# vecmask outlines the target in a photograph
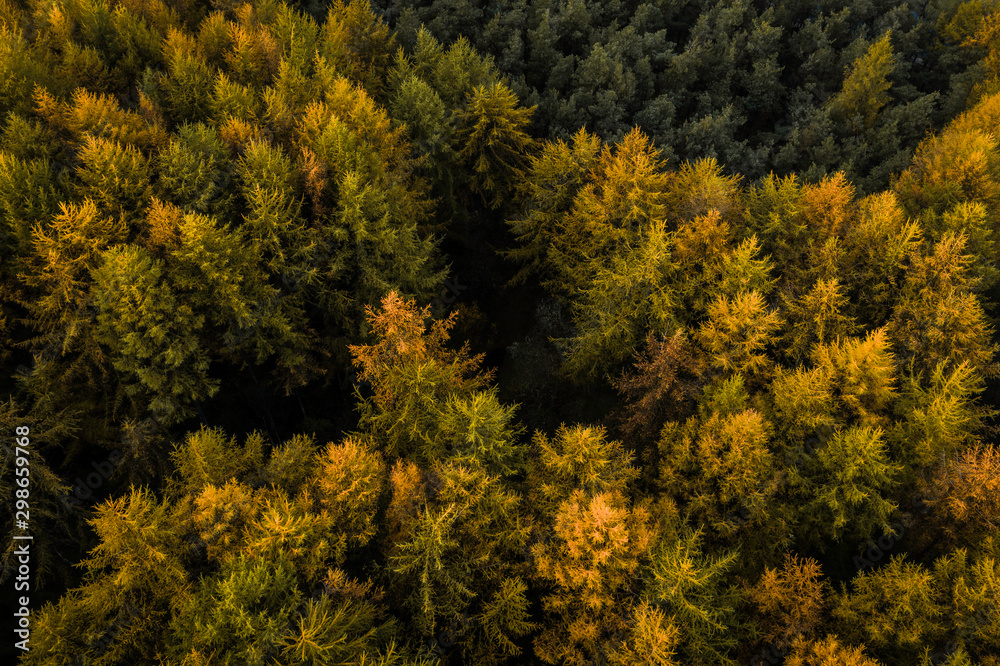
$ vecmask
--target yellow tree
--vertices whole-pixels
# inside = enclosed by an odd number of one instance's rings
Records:
[[[850,304],[842,284],[835,278],[829,280],[819,279],[811,290],[796,300],[786,301],[785,315],[786,319],[785,333],[783,337],[785,353],[796,362],[806,359],[815,344],[827,344],[839,338],[847,337],[855,333],[858,327],[855,319],[849,313]]]
[[[708,390],[699,408],[699,416],[690,418],[684,424],[669,422],[663,427],[658,445],[659,455],[658,485],[706,534],[710,545],[732,544],[739,534],[749,552],[757,553],[775,549],[788,540],[787,527],[770,499],[776,484],[776,463],[768,447],[772,428],[759,412],[748,405],[749,398],[740,375],[735,375]]]
[[[812,637],[821,626],[826,603],[824,597],[828,590],[829,585],[823,578],[820,564],[811,558],[800,558],[794,554],[786,553],[781,568],[766,567],[758,581],[750,588],[748,596],[760,612],[759,623],[764,632],[763,639],[770,643],[777,642],[785,646],[800,639]]]
[[[858,647],[842,644],[834,634],[821,639],[812,640],[800,639],[795,642],[791,652],[784,662],[787,666],[881,666],[881,663],[867,656],[863,646]]]
[[[653,536],[647,511],[640,507],[630,508],[627,501],[619,492],[590,494],[578,488],[561,503],[553,517],[551,541],[532,546],[536,576],[552,588],[552,592],[543,598],[542,606],[547,616],[546,626],[535,640],[536,654],[547,663],[583,664],[588,659],[605,654],[607,635],[627,630],[628,616],[624,611],[633,593],[641,560],[651,545]]]
[[[383,445],[390,455],[415,455],[424,466],[447,452],[447,438],[441,436],[448,398],[471,398],[475,392],[485,387],[490,375],[479,371],[482,356],[470,356],[466,345],[456,352],[446,346],[456,313],[427,327],[424,322],[429,316],[429,307],[419,310],[413,301],[406,301],[393,291],[383,299],[380,310],[366,309],[375,340],[374,344],[350,346],[360,381],[371,382],[371,396],[361,398],[361,428]]]
[[[849,229],[845,230],[838,274],[845,285],[851,305],[850,311],[862,325],[883,327],[900,297],[905,276],[905,268],[912,255],[919,251],[923,234],[919,223],[908,219],[895,194],[890,191],[868,196],[857,203],[857,215]]]
[[[528,484],[528,500],[538,521],[540,536],[530,548],[534,576],[551,591],[542,599],[547,623],[535,641],[535,654],[548,663],[585,663],[587,659],[607,656],[613,644],[608,640],[617,633],[623,641],[629,627],[633,594],[638,583],[639,567],[653,541],[652,520],[647,508],[628,501],[628,485],[638,474],[621,442],[607,440],[602,429],[577,426],[572,428],[561,427],[552,439],[540,433],[536,434]],[[669,635],[669,627],[660,627]]]
[[[581,132],[574,139],[573,149],[568,156],[565,147],[551,150],[534,163],[534,171],[528,182],[538,182],[538,198],[531,200],[551,211],[539,216],[528,210],[528,219],[522,226],[538,229],[532,235],[541,233],[549,246],[546,251],[547,270],[543,284],[555,294],[572,299],[589,286],[596,269],[634,238],[639,238],[662,223],[667,214],[666,197],[670,178],[660,153],[637,127],[615,145],[605,145],[596,157],[591,157],[597,146],[592,137]],[[553,191],[556,197],[572,197],[566,214],[557,214],[563,206],[551,210],[547,191]],[[568,184],[562,185],[563,177],[556,170],[573,161],[579,163],[568,174]],[[577,192],[574,183],[576,169],[586,173],[584,185]]]
[[[851,124],[855,132],[860,132],[862,128],[869,128],[875,123],[878,113],[889,100],[888,92],[891,85],[888,79],[894,68],[892,46],[890,40],[890,32],[886,32],[881,38],[870,46],[866,53],[853,63],[845,79],[842,91],[832,100],[832,110]]]
[[[972,369],[989,377],[998,371],[994,358],[997,348],[992,342],[993,330],[978,299],[970,290],[969,266],[971,259],[965,252],[966,237],[949,233],[933,246],[929,253],[912,255],[901,292],[888,327],[899,356],[904,363],[912,363],[913,373],[929,377],[940,363],[946,372],[965,362]]]
[[[595,165],[601,150],[601,143],[598,137],[581,129],[572,138],[570,143],[560,140],[545,143],[538,154],[530,156],[524,179],[520,185],[519,197],[523,204],[523,213],[507,222],[519,244],[505,255],[523,265],[511,282],[518,283],[535,274],[545,280],[550,290],[559,289],[558,281],[553,282],[552,266],[548,260],[550,246],[560,241],[562,219],[571,209],[578,193],[593,177],[591,170]]]
[[[773,341],[774,335],[781,326],[781,315],[767,306],[761,293],[754,290],[740,292],[732,298],[721,294],[708,308],[708,317],[695,334],[695,339],[700,345],[714,367],[726,374],[740,373],[750,379],[767,378],[773,363],[766,353],[767,348]]]

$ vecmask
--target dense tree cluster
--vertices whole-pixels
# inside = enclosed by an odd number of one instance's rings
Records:
[[[412,43],[421,25],[445,43],[464,37],[482,52],[490,54],[522,100],[538,107],[533,125],[541,134],[567,140],[583,126],[603,139],[617,141],[639,125],[673,165],[712,156],[730,173],[757,179],[773,170],[783,176],[793,172],[815,179],[841,171],[865,194],[886,187],[892,174],[903,169],[927,128],[938,127],[987,89],[980,85],[983,53],[996,43],[995,28],[977,29],[988,3],[947,0],[928,2],[794,1],[786,2],[642,0],[592,1],[464,0],[374,0],[405,43]]]
[[[388,665],[479,664],[1000,666],[1000,457],[996,441],[1000,206],[1000,10],[979,0],[891,6],[887,3],[448,2],[411,3],[155,0],[0,1],[0,387],[0,428],[30,427],[34,585],[48,596],[32,610],[31,647],[19,664],[335,664]],[[15,570],[12,544],[2,559],[4,580]],[[14,479],[3,472],[0,495],[13,497]]]

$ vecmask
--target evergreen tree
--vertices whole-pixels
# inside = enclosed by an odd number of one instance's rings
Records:
[[[208,375],[209,358],[196,336],[205,319],[193,311],[189,305],[178,302],[174,290],[163,277],[163,265],[138,246],[121,246],[108,251],[100,268],[94,271],[94,301],[97,308],[95,335],[98,341],[107,347],[112,364],[126,378],[125,391],[137,401],[148,400],[149,408],[155,419],[166,424],[177,422],[191,413],[191,403],[213,395],[219,384]]]
[[[854,62],[844,81],[843,89],[833,101],[833,111],[843,116],[857,131],[862,127],[872,127],[879,112],[889,100],[888,91],[891,85],[888,78],[893,68],[893,53],[889,31],[877,41],[873,43],[863,57]]]

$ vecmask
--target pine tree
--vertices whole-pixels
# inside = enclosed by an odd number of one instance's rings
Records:
[[[180,661],[198,655],[203,658],[210,654],[229,662],[236,661],[250,665],[261,665],[269,662],[289,628],[294,610],[301,603],[303,594],[297,589],[293,572],[285,562],[239,558],[228,564],[211,580],[204,583],[198,593],[190,597],[171,622],[168,648],[173,659]],[[253,607],[254,613],[246,612]]]
[[[471,188],[489,202],[492,208],[500,208],[513,191],[516,183],[523,177],[525,163],[534,149],[534,140],[525,132],[535,107],[519,108],[517,96],[500,82],[487,87],[477,87],[471,95],[466,105],[455,114],[457,125],[456,138],[461,146],[459,156],[472,172]]]
[[[996,508],[1000,498],[1000,487],[998,483],[996,473],[1000,460],[995,446],[977,444],[939,463],[929,475],[929,479],[922,483],[921,497],[927,497],[926,504],[932,512],[929,517],[935,528],[935,534],[942,535],[951,543],[958,545],[970,545],[982,543],[997,529]]]
[[[521,569],[513,560],[527,547],[528,527],[521,517],[521,496],[481,468],[454,461],[438,462],[422,475],[414,469],[397,468],[392,477],[395,512],[400,530],[388,553],[397,594],[411,612],[414,627],[425,638],[444,630],[454,637],[464,655],[489,662],[511,653],[514,642],[534,628],[527,618],[526,586],[520,577]],[[413,477],[420,479],[416,488],[412,486]]]
[[[624,243],[624,247],[592,271],[592,283],[581,287],[579,295],[571,304],[571,311],[576,326],[575,337],[557,342],[565,349],[566,358],[563,369],[577,380],[592,377],[617,366],[636,351],[644,336],[650,333],[666,334],[676,327],[675,309],[679,308],[670,285],[676,272],[671,257],[670,239],[662,223],[653,222]]]
[[[516,283],[525,280],[529,275],[540,274],[549,289],[559,289],[559,282],[547,257],[551,245],[557,242],[563,224],[561,218],[569,212],[578,193],[590,179],[590,172],[597,160],[601,146],[599,139],[582,129],[574,135],[570,144],[560,140],[544,144],[539,154],[529,157],[529,166],[521,186],[520,199],[525,202],[523,214],[507,222],[519,244],[507,253],[511,259],[525,264],[512,281]]]
[[[629,484],[638,477],[639,471],[632,463],[631,455],[620,441],[606,439],[604,430],[600,428],[580,426],[568,427],[562,425],[552,438],[540,432],[536,432],[533,439],[532,464],[529,470],[528,483],[530,490],[530,503],[540,515],[552,515],[564,500],[568,499],[573,490],[579,488],[590,494],[617,492],[623,495],[627,493]]]
[[[722,165],[714,158],[704,158],[682,164],[671,181],[667,198],[667,209],[672,219],[679,221],[690,221],[715,211],[720,215],[723,222],[729,223],[739,214],[740,206],[739,177],[724,174]]]
[[[838,540],[844,538],[864,538],[878,530],[888,533],[890,518],[897,507],[889,498],[899,469],[889,459],[884,440],[884,433],[879,429],[855,427],[839,431],[815,455],[816,473],[809,479],[812,487],[804,491],[806,504],[801,507],[801,522],[796,531],[807,540],[814,540],[818,537]]]
[[[814,345],[830,343],[837,339],[849,337],[855,333],[858,327],[855,319],[848,314],[850,303],[843,287],[837,279],[825,280],[820,278],[809,292],[803,295],[796,301],[788,303],[785,309],[786,317],[785,349],[788,357],[796,361],[801,361],[807,358]]]
[[[940,361],[926,380],[922,375],[910,374],[905,383],[905,390],[897,406],[901,418],[891,436],[898,448],[905,453],[902,458],[909,469],[921,469],[939,460],[946,460],[961,452],[974,441],[983,426],[983,420],[992,413],[988,408],[980,404],[978,398],[983,389],[983,378],[966,362],[951,367]]]
[[[81,656],[110,663],[155,661],[157,652],[162,653],[164,631],[169,620],[171,605],[186,598],[186,573],[183,565],[184,547],[180,539],[180,522],[173,506],[158,502],[149,490],[135,488],[129,493],[100,505],[90,523],[99,541],[81,564],[87,571],[84,585],[71,591],[54,604],[47,604],[33,620],[32,647],[26,663],[49,663],[52,658],[69,662]]]
[[[747,393],[739,374],[706,391],[697,417],[691,417],[684,424],[668,422],[663,428],[659,442],[659,466],[657,484],[663,492],[672,497],[693,522],[704,530],[710,545],[715,546],[719,542],[729,543],[747,523],[754,533],[767,535],[760,538],[741,537],[748,549],[770,541],[772,548],[788,538],[787,529],[769,501],[773,492],[776,463],[768,447],[772,427],[759,412],[749,407]],[[741,516],[745,520],[733,520],[733,516]]]
[[[845,78],[842,91],[835,97],[832,106],[832,111],[841,116],[853,126],[855,132],[860,131],[861,127],[869,128],[874,124],[879,112],[890,99],[888,91],[892,84],[887,80],[893,69],[893,51],[890,39],[890,32],[886,32],[880,39],[871,45],[865,55],[854,62],[849,73]]]
[[[234,437],[226,438],[222,430],[217,428],[209,429],[203,428],[186,436],[182,444],[175,445],[170,457],[178,474],[170,486],[178,496],[195,494],[208,485],[221,486],[232,479],[246,481],[250,475],[263,464],[263,441],[258,433],[250,435],[241,446]]]
[[[133,147],[104,139],[87,137],[80,152],[81,166],[75,171],[81,183],[76,189],[79,197],[92,199],[102,214],[109,217],[121,218],[134,224],[141,215],[148,202],[150,177],[148,161]]]
[[[307,492],[326,522],[336,528],[337,534],[333,546],[340,556],[349,546],[354,548],[366,545],[377,531],[374,516],[385,489],[387,479],[385,464],[380,456],[369,443],[349,438],[339,445],[330,444],[319,456],[315,474]]]
[[[605,145],[591,168],[594,173],[574,197],[568,215],[555,218],[557,227],[547,234],[552,246],[547,253],[547,261],[552,268],[552,278],[543,284],[557,295],[572,299],[589,286],[595,271],[609,255],[613,256],[634,238],[640,238],[656,230],[665,216],[667,187],[670,180],[660,155],[646,136],[637,129],[627,134],[617,146]],[[584,158],[590,149],[586,136],[580,135],[575,139]],[[549,166],[543,163],[536,168]]]
[[[158,157],[156,168],[158,175],[156,187],[160,197],[189,212],[215,215],[223,220],[231,214],[233,203],[233,194],[228,186],[234,177],[230,173],[229,154],[216,129],[203,123],[183,124]]]
[[[77,427],[73,419],[65,410],[54,418],[41,418],[12,397],[0,403],[0,428],[9,433],[28,432],[30,449],[36,455],[27,454],[27,466],[16,466],[17,458],[25,458],[16,440],[3,448],[3,458],[16,471],[0,479],[0,490],[16,500],[30,497],[29,515],[33,530],[30,549],[32,560],[31,575],[26,578],[30,589],[51,590],[52,583],[65,584],[73,575],[69,563],[60,555],[68,545],[80,539],[80,526],[72,517],[73,508],[81,503],[79,495],[90,491],[80,488],[73,489],[61,477],[54,466],[37,453],[64,447],[74,437]],[[0,558],[0,573],[6,581],[18,573],[18,540],[12,539]],[[14,512],[3,523],[3,529],[12,534],[18,517]]]
[[[382,444],[391,455],[417,455],[417,459],[425,465],[446,453],[444,438],[439,436],[442,426],[442,415],[448,399],[466,399],[485,386],[490,376],[477,371],[482,358],[469,356],[467,346],[455,352],[445,347],[457,313],[426,328],[423,320],[429,316],[429,309],[418,310],[413,301],[406,301],[393,292],[383,298],[381,310],[377,313],[370,307],[366,310],[376,343],[349,347],[360,379],[371,383],[372,395],[361,399],[361,427]]]
[[[819,563],[810,558],[800,558],[787,552],[780,569],[767,567],[760,578],[749,591],[748,595],[762,615],[759,622],[764,632],[764,640],[768,642],[778,641],[785,645],[814,635],[821,625],[825,602],[824,597],[829,585],[822,578],[822,572]]]
[[[171,117],[178,123],[201,121],[208,116],[213,102],[212,93],[215,71],[207,57],[203,54],[201,45],[197,41],[176,28],[171,28],[164,43],[164,53],[167,66],[167,75],[162,83],[165,107]]]
[[[982,202],[990,211],[1000,196],[1000,175],[997,170],[997,144],[989,129],[1000,105],[1000,96],[991,96],[958,117],[938,135],[926,138],[916,149],[911,166],[894,181],[893,188],[902,201],[907,213],[917,218],[928,211],[934,215],[941,215],[961,202]],[[996,216],[990,213],[990,228],[996,228]]]
[[[856,644],[862,643],[879,652],[893,655],[893,663],[904,663],[907,658],[914,659],[924,645],[936,643],[941,638],[945,620],[945,611],[935,594],[933,573],[918,564],[908,562],[901,556],[894,556],[887,565],[871,572],[861,572],[853,579],[850,592],[845,591],[837,595],[834,604],[833,615],[839,627],[838,634]]]
[[[240,363],[250,359],[257,365],[274,358],[280,370],[279,379],[287,389],[305,383],[308,378],[322,371],[317,367],[309,367],[311,335],[304,323],[305,316],[301,306],[270,283],[260,256],[253,251],[253,243],[247,242],[244,227],[236,231],[217,225],[212,218],[196,214],[182,214],[180,210],[154,200],[147,217],[150,249],[166,257],[171,279],[181,297],[199,314],[205,317],[208,334],[202,339],[211,350]]]
[[[413,176],[414,164],[401,128],[393,128],[386,113],[366,94],[325,66],[317,69],[317,85],[326,103],[314,102],[307,107],[298,125],[298,143],[306,160],[303,166],[311,198],[330,210],[320,218],[317,231],[309,234],[307,247],[312,256],[310,268],[315,274],[307,292],[329,323],[347,330],[355,340],[364,330],[364,307],[377,302],[392,290],[411,297],[428,298],[439,289],[445,274],[436,255],[436,242],[430,235],[427,223],[430,210],[423,184]]]
[[[218,381],[208,375],[209,358],[196,336],[205,318],[193,312],[189,305],[177,302],[176,293],[163,275],[163,265],[138,246],[121,246],[107,252],[101,267],[93,272],[94,302],[97,307],[95,337],[108,349],[112,364],[127,379],[126,392],[140,402],[147,401],[154,418],[166,424],[175,423],[191,413],[191,403],[213,395],[218,390]]]
[[[929,376],[940,363],[947,371],[965,362],[974,370],[990,376],[997,371],[993,360],[997,347],[991,343],[992,329],[976,296],[970,292],[969,257],[964,253],[965,237],[947,234],[925,255],[912,257],[900,298],[889,325],[889,330],[904,362],[912,362],[915,372]]]
[[[348,76],[360,84],[370,94],[380,98],[384,87],[384,79],[396,47],[395,36],[381,19],[377,17],[368,0],[346,2],[338,0],[332,4],[323,26],[321,38],[318,48],[318,53],[336,67],[347,72]]]
[[[638,569],[651,544],[653,536],[648,511],[642,507],[630,507],[626,499],[617,491],[592,493],[577,488],[560,504],[552,518],[552,539],[547,543],[537,543],[532,548],[535,576],[552,587],[552,592],[543,598],[542,606],[546,614],[546,624],[534,642],[536,654],[547,663],[581,663],[589,657],[599,659],[606,654],[607,636],[627,629],[625,608],[639,573]]]
[[[14,277],[19,269],[18,265],[31,251],[31,230],[33,225],[42,220],[52,219],[58,212],[59,195],[54,178],[54,171],[47,158],[21,159],[5,148],[0,154],[0,221],[6,237],[3,242],[4,261],[0,269],[7,279]],[[12,130],[17,125],[12,122]]]
[[[762,294],[754,290],[740,292],[734,298],[721,295],[708,307],[708,320],[696,331],[695,338],[711,361],[712,365],[727,374],[740,373],[752,378],[766,378],[770,371],[771,361],[764,352],[781,325],[780,314],[767,308]]]
[[[608,663],[617,666],[638,666],[642,665],[663,666],[677,666],[680,662],[676,660],[677,645],[680,633],[670,617],[662,610],[645,602],[640,602],[633,610],[631,620],[631,628],[626,637],[616,647],[613,643],[609,650]]]
[[[671,622],[679,631],[679,660],[683,663],[700,663],[737,664],[731,652],[744,637],[747,628],[735,613],[742,600],[742,592],[727,581],[727,575],[737,557],[737,552],[731,551],[712,557],[702,551],[699,531],[685,529],[676,535],[668,534],[662,535],[653,549],[644,594],[649,600],[672,618]]]
[[[838,413],[857,419],[860,424],[887,424],[887,411],[896,395],[896,360],[890,346],[890,342],[884,328],[871,331],[863,338],[845,338],[826,345],[820,345],[814,348],[812,358],[814,365],[831,378],[838,391]]]
[[[792,652],[784,662],[789,666],[880,666],[880,662],[874,660],[866,655],[863,647],[855,647],[842,644],[834,634],[821,639],[810,641],[802,639],[795,642]]]
[[[900,298],[905,277],[905,268],[912,255],[919,250],[922,234],[919,223],[907,219],[895,196],[890,191],[867,197],[858,202],[858,218],[843,240],[843,251],[838,272],[848,291],[852,313],[861,324],[869,326],[882,326],[888,320]]]
[[[644,350],[636,354],[633,368],[626,371],[614,382],[614,388],[625,399],[618,415],[620,426],[629,441],[650,442],[655,439],[668,418],[675,419],[685,413],[686,403],[694,396],[695,382],[691,376],[696,368],[691,355],[690,344],[681,332],[676,332],[672,336],[659,338],[650,333],[647,337]]]

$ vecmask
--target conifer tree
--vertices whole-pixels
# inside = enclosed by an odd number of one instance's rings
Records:
[[[912,362],[914,372],[929,376],[940,363],[946,372],[965,362],[974,370],[989,376],[996,372],[994,357],[997,347],[991,343],[992,329],[978,300],[970,291],[969,258],[964,252],[965,237],[947,234],[924,256],[913,257],[907,270],[904,285],[889,326],[901,360]]]
[[[940,462],[928,475],[926,481],[922,483],[921,495],[932,513],[928,517],[935,527],[934,535],[943,536],[949,543],[974,545],[989,543],[985,540],[996,530],[996,506],[1000,499],[1000,487],[997,480],[996,471],[1000,461],[995,445],[988,446],[977,444]]]
[[[548,259],[549,247],[559,241],[559,236],[563,223],[561,218],[569,212],[578,193],[590,181],[590,172],[596,162],[601,146],[600,139],[582,129],[573,136],[571,143],[560,140],[545,143],[538,155],[530,156],[529,168],[521,185],[520,198],[525,202],[523,215],[507,221],[519,244],[507,253],[511,259],[524,264],[512,281],[519,282],[532,274],[540,274],[549,289],[558,289],[559,282]]]
[[[867,656],[863,648],[843,645],[834,634],[821,639],[810,641],[802,639],[795,642],[792,652],[784,662],[790,666],[832,666],[841,664],[845,666],[880,666],[880,662],[874,660]]]
[[[815,456],[815,469],[803,491],[806,503],[801,509],[800,522],[797,531],[805,540],[827,537],[837,540],[843,538],[863,538],[878,531],[889,532],[889,522],[896,505],[888,499],[899,467],[892,464],[887,454],[883,432],[879,429],[855,427],[837,432]]]
[[[472,188],[491,204],[492,209],[499,208],[507,197],[512,193],[514,186],[522,177],[525,162],[534,149],[534,142],[525,131],[535,107],[519,108],[517,96],[501,83],[496,83],[488,87],[477,87],[472,93],[466,106],[456,113],[457,128],[456,137],[461,146],[460,156],[472,173]]]
[[[446,452],[445,438],[438,435],[447,400],[468,398],[485,386],[491,375],[478,372],[481,357],[471,357],[466,346],[455,352],[445,346],[456,315],[433,323],[426,329],[424,321],[429,315],[429,309],[418,310],[414,302],[404,300],[393,292],[383,298],[381,310],[367,309],[368,319],[376,339],[374,344],[349,347],[361,380],[371,382],[372,396],[361,398],[361,427],[382,444],[390,455],[413,454],[425,465]]]
[[[850,303],[843,287],[835,277],[830,280],[819,279],[810,291],[786,305],[786,332],[784,336],[786,353],[792,360],[799,361],[805,360],[815,344],[828,344],[839,338],[845,338],[854,334],[858,327],[855,319],[848,314]]]
[[[255,433],[239,444],[234,436],[227,439],[222,429],[203,429],[189,434],[182,443],[176,445],[170,455],[177,473],[175,482],[171,484],[172,490],[180,496],[199,493],[207,485],[221,486],[231,480],[244,481],[262,465],[264,460],[263,441],[260,435]]]
[[[655,666],[675,666],[680,663],[677,659],[677,646],[679,631],[665,612],[645,602],[641,602],[633,610],[631,618],[631,628],[625,638],[609,649],[608,663],[617,666],[638,666],[643,663]]]
[[[699,415],[683,423],[669,422],[664,426],[658,443],[660,464],[657,486],[674,500],[690,519],[704,530],[711,545],[731,542],[738,530],[747,527],[750,532],[767,536],[742,538],[748,550],[770,541],[770,549],[788,539],[787,529],[769,501],[775,485],[776,463],[768,447],[772,427],[759,413],[748,405],[748,395],[740,375],[735,375],[708,390],[699,407]],[[733,520],[733,516],[740,516],[746,520]]]
[[[233,203],[233,194],[227,186],[231,180],[228,151],[215,128],[201,123],[182,125],[158,157],[157,171],[158,175],[156,187],[161,198],[174,204],[186,211],[215,215],[225,220],[231,212]]]
[[[679,633],[679,660],[683,663],[704,663],[735,664],[733,650],[745,637],[749,628],[736,612],[742,600],[742,592],[727,580],[727,575],[738,555],[737,551],[729,551],[717,556],[708,555],[702,550],[699,532],[686,528],[675,535],[668,533],[662,534],[652,550],[644,596],[670,616]]]
[[[764,641],[779,642],[784,645],[812,636],[820,629],[825,605],[824,598],[828,585],[823,579],[820,564],[810,558],[800,558],[787,552],[780,568],[767,567],[760,578],[750,590],[748,595],[761,613],[759,623],[764,632]]]
[[[614,387],[623,398],[625,403],[618,417],[621,422],[620,427],[630,441],[648,442],[655,439],[667,419],[682,416],[695,389],[694,374],[695,364],[691,356],[690,344],[682,333],[678,332],[670,337],[658,338],[652,334],[648,334],[644,350],[636,355],[633,368],[625,372],[614,382]]]
[[[902,285],[905,279],[905,267],[913,254],[919,251],[922,234],[919,224],[906,218],[896,196],[888,192],[868,196],[857,203],[857,218],[851,229],[844,234],[843,254],[839,259],[838,273],[848,291],[852,314],[863,326],[884,326],[901,297]]]
[[[767,308],[762,294],[756,290],[740,291],[735,297],[718,296],[708,309],[708,319],[698,330],[695,337],[714,367],[728,374],[740,373],[752,378],[766,378],[770,370],[770,361],[764,351],[781,325],[780,314]]]
[[[543,598],[542,606],[546,614],[546,624],[535,641],[535,653],[546,663],[580,663],[589,657],[599,659],[605,655],[608,635],[626,631],[628,618],[624,607],[638,581],[638,569],[651,544],[653,535],[647,510],[642,507],[631,507],[619,492],[598,492],[593,494],[577,488],[561,503],[552,518],[552,541],[532,546],[535,575],[551,587],[553,591]]]
[[[983,419],[992,413],[977,400],[983,388],[982,377],[965,362],[950,368],[940,361],[928,378],[912,374],[906,379],[904,392],[897,406],[901,418],[890,438],[902,453],[901,457],[907,469],[922,469],[940,460],[948,460],[974,442],[983,425]]]
[[[842,629],[839,633],[845,639],[864,644],[873,650],[890,651],[899,664],[909,656],[912,660],[923,645],[940,640],[945,619],[944,611],[935,593],[933,575],[929,570],[895,555],[887,565],[871,572],[861,572],[852,580],[852,593],[844,592],[837,596],[832,614]]]
[[[189,305],[177,302],[176,294],[163,275],[163,265],[139,246],[122,246],[108,251],[101,267],[94,272],[94,300],[97,310],[95,336],[108,350],[114,368],[127,378],[126,391],[134,400],[147,401],[154,418],[166,424],[178,422],[191,412],[191,403],[213,395],[219,383],[208,375],[208,356],[196,336],[205,318],[193,312]]]
[[[506,655],[517,655],[520,651],[515,642],[535,628],[528,615],[527,589],[521,568],[514,560],[525,549],[529,529],[521,516],[521,497],[495,476],[478,467],[455,461],[437,463],[423,475],[421,486],[429,491],[424,497],[404,494],[416,490],[407,483],[407,474],[393,474],[394,505],[411,504],[410,516],[400,523],[401,531],[389,553],[390,566],[399,595],[412,614],[413,624],[422,637],[434,636],[443,630],[454,636],[464,656],[484,663],[499,661]]]
[[[893,71],[893,51],[890,39],[890,32],[886,32],[879,40],[872,44],[864,55],[853,63],[851,70],[844,81],[843,88],[833,103],[833,110],[844,117],[854,128],[856,132],[862,127],[872,127],[879,112],[889,100],[888,91],[891,85],[887,78]]]

